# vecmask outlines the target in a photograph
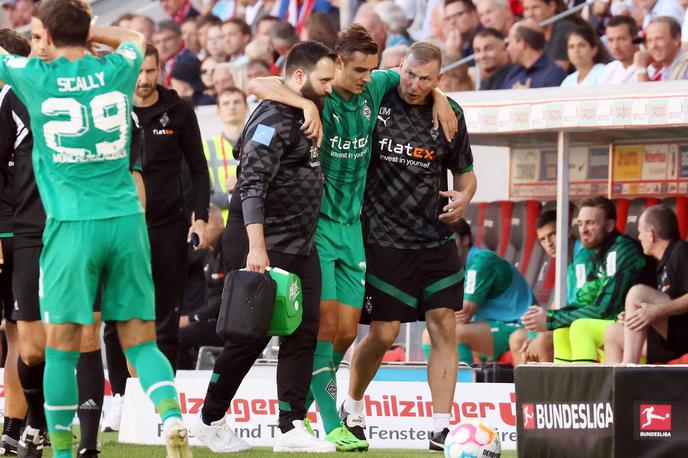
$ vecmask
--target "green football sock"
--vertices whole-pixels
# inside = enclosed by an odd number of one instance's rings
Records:
[[[143,390],[153,403],[163,422],[167,419],[173,417],[181,418],[181,412],[179,404],[177,391],[174,382],[173,372],[170,364],[166,357],[159,350],[155,342],[148,341],[125,350],[125,355],[129,361],[136,369]]]
[[[335,370],[333,362],[333,344],[330,342],[318,341],[316,347],[314,358],[313,371],[310,390],[318,406],[326,433],[328,433],[341,425],[341,421],[338,415],[336,404],[336,385]]]
[[[336,372],[339,368],[342,361],[345,355],[345,352],[341,352],[334,350],[333,351],[333,363],[335,371]]]
[[[71,426],[73,418],[78,407],[78,392],[76,374],[76,368],[80,353],[75,351],[63,351],[48,347],[45,354],[44,389],[45,402],[44,406],[49,433],[55,457],[64,458],[72,456],[72,437]]]
[[[462,343],[458,343],[457,347],[459,362],[463,362],[470,365],[474,363],[474,360],[472,352],[468,346]]]

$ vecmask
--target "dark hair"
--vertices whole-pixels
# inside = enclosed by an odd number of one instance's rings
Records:
[[[147,57],[152,56],[154,57],[157,65],[159,65],[160,61],[159,57],[159,53],[157,49],[153,44],[147,43],[144,55],[144,59]]]
[[[546,210],[540,214],[536,220],[536,229],[540,229],[545,226],[552,223],[556,223],[557,219],[557,214],[556,210]]]
[[[544,33],[542,31],[534,29],[524,25],[519,25],[515,31],[515,37],[520,40],[525,42],[528,46],[530,48],[536,51],[540,51],[544,50],[545,44],[546,42]]]
[[[280,20],[278,17],[270,15],[266,15],[261,17],[254,23],[255,25],[256,30],[257,30],[259,25],[263,22],[269,21],[270,22],[280,22]]]
[[[31,45],[27,39],[22,35],[13,30],[6,28],[2,28],[0,31],[0,46],[5,49],[8,53],[19,56],[28,57],[31,51]]]
[[[477,32],[474,37],[474,39],[478,37],[484,38],[487,37],[494,37],[502,41],[503,41],[505,37],[504,36],[501,32],[494,28],[488,27],[489,28],[482,29]]]
[[[220,25],[222,24],[222,20],[218,17],[212,14],[207,14],[197,18],[197,25],[199,28],[203,27],[207,25]]]
[[[653,24],[660,23],[667,24],[669,27],[670,35],[673,40],[681,36],[681,25],[675,18],[668,16],[660,16],[652,19],[649,24]]]
[[[606,220],[616,220],[616,211],[614,203],[609,199],[605,197],[601,196],[597,196],[585,200],[580,204],[579,209],[581,209],[584,207],[591,207],[598,208],[604,211]]]
[[[260,66],[264,68],[268,73],[272,73],[272,70],[270,66],[266,61],[259,59],[251,59],[246,65],[247,70],[249,67]]]
[[[239,28],[242,35],[251,37],[252,33],[250,26],[243,20],[237,17],[233,17],[222,23],[223,26],[229,24],[234,24]]]
[[[295,29],[292,25],[285,21],[280,21],[272,25],[270,29],[270,35],[272,39],[286,40],[294,44],[298,42],[299,40],[297,33]]]
[[[331,15],[323,12],[315,12],[307,17],[305,26],[308,33],[308,39],[320,42],[332,49],[336,44],[338,27]]]
[[[622,25],[626,25],[628,29],[630,35],[632,39],[637,37],[639,32],[639,28],[637,23],[633,17],[629,16],[622,15],[618,15],[612,17],[609,21],[606,27],[617,27]]]
[[[442,68],[442,54],[440,49],[436,45],[426,42],[415,42],[409,49],[406,54],[406,56],[413,56],[418,62],[423,63],[437,62],[438,68]]]
[[[176,21],[172,20],[164,20],[157,23],[156,33],[160,33],[165,31],[169,31],[173,32],[177,36],[181,36],[182,34],[180,25]]]
[[[655,231],[659,239],[672,241],[680,239],[680,234],[677,217],[673,210],[662,205],[654,205],[646,209],[642,216],[646,224]]]
[[[455,3],[463,3],[467,10],[468,11],[476,11],[476,7],[474,3],[470,0],[446,0],[445,3],[445,7],[450,4]]]
[[[609,63],[609,58],[605,46],[600,42],[599,37],[592,29],[591,27],[586,25],[587,26],[578,26],[572,29],[567,35],[565,42],[567,46],[569,41],[572,36],[576,36],[581,38],[589,44],[591,48],[596,48],[597,51],[593,57],[593,64],[604,63]]]
[[[466,237],[470,238],[469,239],[469,246],[473,246],[472,234],[470,226],[465,219],[461,218],[456,223],[451,226],[453,232],[458,236],[460,240]]]
[[[89,4],[82,0],[44,0],[39,7],[38,18],[43,24],[46,31],[51,37],[53,42],[56,47],[78,46],[86,46],[89,36],[91,16],[91,8]]]
[[[222,95],[229,94],[240,94],[245,105],[249,105],[247,103],[247,98],[246,93],[245,93],[240,89],[236,87],[230,87],[225,89],[216,96],[216,101],[218,108],[220,104],[220,98]]]
[[[354,52],[360,52],[367,55],[377,55],[379,51],[377,45],[362,25],[358,24],[353,24],[338,33],[337,40],[335,46],[335,52],[346,61]]]
[[[304,41],[293,46],[286,57],[285,74],[288,78],[299,68],[303,69],[305,72],[310,73],[321,59],[327,58],[333,61],[336,59],[336,54],[329,48],[319,42],[313,41]]]

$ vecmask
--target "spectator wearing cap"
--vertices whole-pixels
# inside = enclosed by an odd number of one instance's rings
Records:
[[[166,86],[170,87],[170,75],[175,65],[181,61],[190,61],[195,64],[196,68],[200,68],[200,63],[195,55],[189,49],[184,46],[180,26],[174,20],[166,20],[158,23],[158,28],[153,37],[153,43],[158,50],[161,67],[164,69]]]
[[[241,18],[231,18],[223,23],[221,28],[224,52],[229,61],[235,61],[243,57],[246,45],[250,42],[252,33],[250,27]]]
[[[474,54],[473,43],[473,39],[476,33],[482,29],[478,18],[478,14],[475,6],[471,0],[446,0],[444,8],[444,18],[446,39],[445,44],[447,52],[451,55],[463,57],[467,57]],[[474,65],[474,62],[468,65]]]
[[[399,44],[392,47],[389,47],[384,50],[381,56],[380,69],[385,70],[400,67],[402,60],[409,50],[409,46],[403,44]]]
[[[175,90],[181,98],[189,103],[193,106],[206,105],[214,105],[216,101],[215,97],[204,94],[206,87],[202,81],[200,75],[199,67],[192,61],[185,60],[176,63],[170,74],[171,84],[171,88]]]
[[[193,7],[190,0],[160,0],[161,6],[167,15],[178,24],[181,25],[187,18],[199,16],[199,12]]]
[[[566,76],[564,70],[547,57],[544,50],[545,40],[544,34],[539,24],[531,20],[524,20],[513,25],[510,31],[507,50],[511,60],[517,66],[506,76],[502,89],[534,88],[559,86]]]
[[[572,29],[576,27],[576,23],[572,20],[568,18],[563,18],[555,22],[542,27],[545,39],[545,53],[549,59],[565,70],[568,70],[570,66],[566,43],[567,36]],[[565,10],[567,6],[560,0],[524,0],[523,4],[524,8],[523,15],[525,19],[531,19],[540,24],[544,21]]]
[[[477,0],[475,4],[480,24],[485,28],[492,28],[500,32],[504,37],[508,36],[509,30],[514,22],[514,16],[506,0]]]
[[[586,25],[577,27],[570,32],[567,40],[568,58],[576,71],[565,78],[560,87],[595,86],[608,61],[605,49],[594,32],[591,27]]]
[[[493,28],[487,28],[477,33],[473,41],[473,45],[475,53],[475,61],[480,73],[481,80],[480,81],[479,90],[491,90],[502,89],[505,79],[515,66],[510,62],[503,36],[499,31]]]
[[[647,29],[653,19],[666,16],[674,18],[679,24],[684,20],[685,14],[685,8],[676,0],[638,0],[637,4],[643,10],[643,28]]]
[[[634,55],[639,49],[638,45],[633,43],[634,38],[638,37],[638,28],[637,24],[633,18],[629,16],[615,16],[610,19],[606,29],[607,48],[614,60],[606,65],[597,81],[597,85],[614,85],[632,83],[636,81],[636,73],[637,68],[634,64]]]
[[[127,28],[138,32],[144,35],[148,43],[153,43],[153,36],[155,32],[155,23],[150,17],[143,15],[133,15],[129,21]]]
[[[7,25],[11,28],[15,29],[31,23],[31,14],[34,7],[34,4],[32,0],[3,0],[1,5],[5,15]]]
[[[688,53],[681,50],[681,30],[680,23],[672,17],[666,16],[661,16],[651,20],[646,31],[646,51],[637,51],[634,57],[634,64],[638,69],[636,73],[638,81],[654,81],[683,80],[688,78]]]
[[[408,21],[404,12],[401,7],[392,0],[386,0],[376,4],[375,9],[376,14],[379,16],[385,27],[386,39],[385,47],[389,47],[401,44],[410,46],[413,42],[407,31],[408,25]]]

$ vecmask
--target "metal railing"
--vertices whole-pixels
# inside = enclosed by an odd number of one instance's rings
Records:
[[[540,24],[542,28],[559,20],[570,16],[580,11],[590,4],[592,2],[589,0],[584,2],[542,21]],[[444,73],[460,66],[466,64],[470,62],[474,59],[474,54],[472,54],[446,66],[441,69],[441,73]],[[505,38],[505,44],[508,40],[508,38]]]

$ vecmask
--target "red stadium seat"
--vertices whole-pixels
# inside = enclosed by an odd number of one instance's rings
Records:
[[[552,294],[553,294],[555,283],[555,273],[556,271],[555,264],[552,259],[545,255],[544,259],[533,287],[533,294],[540,305],[546,306],[550,303]],[[541,251],[545,252],[540,248]]]
[[[617,218],[617,224],[616,226],[618,231],[623,234],[625,233],[628,214],[629,207],[631,201],[628,199],[617,199],[613,202],[615,203]]]
[[[475,203],[469,204],[464,213],[464,218],[467,223],[471,227],[472,239],[474,243],[477,243],[478,225],[479,227],[478,221],[479,205],[481,204]]]
[[[662,200],[662,204],[674,210],[677,216],[679,226],[680,238],[685,240],[688,239],[688,198],[683,196],[673,198],[667,198]]]
[[[536,220],[539,215],[541,206],[540,202],[534,201],[516,202],[513,208],[510,227],[509,240],[505,254],[505,258],[512,260],[515,266],[521,274],[525,274],[528,268],[535,243],[537,243],[537,236],[535,230],[535,226]]]
[[[509,243],[509,235],[511,228],[511,219],[514,203],[507,201],[499,201],[488,203],[484,210],[483,231],[478,247],[479,246],[489,249],[497,253],[500,257],[504,257]],[[513,259],[506,259],[512,262]]]
[[[484,230],[484,225],[485,213],[488,203],[483,202],[478,204],[477,219],[471,226],[474,236],[473,240],[475,246],[482,246],[482,242]]]

